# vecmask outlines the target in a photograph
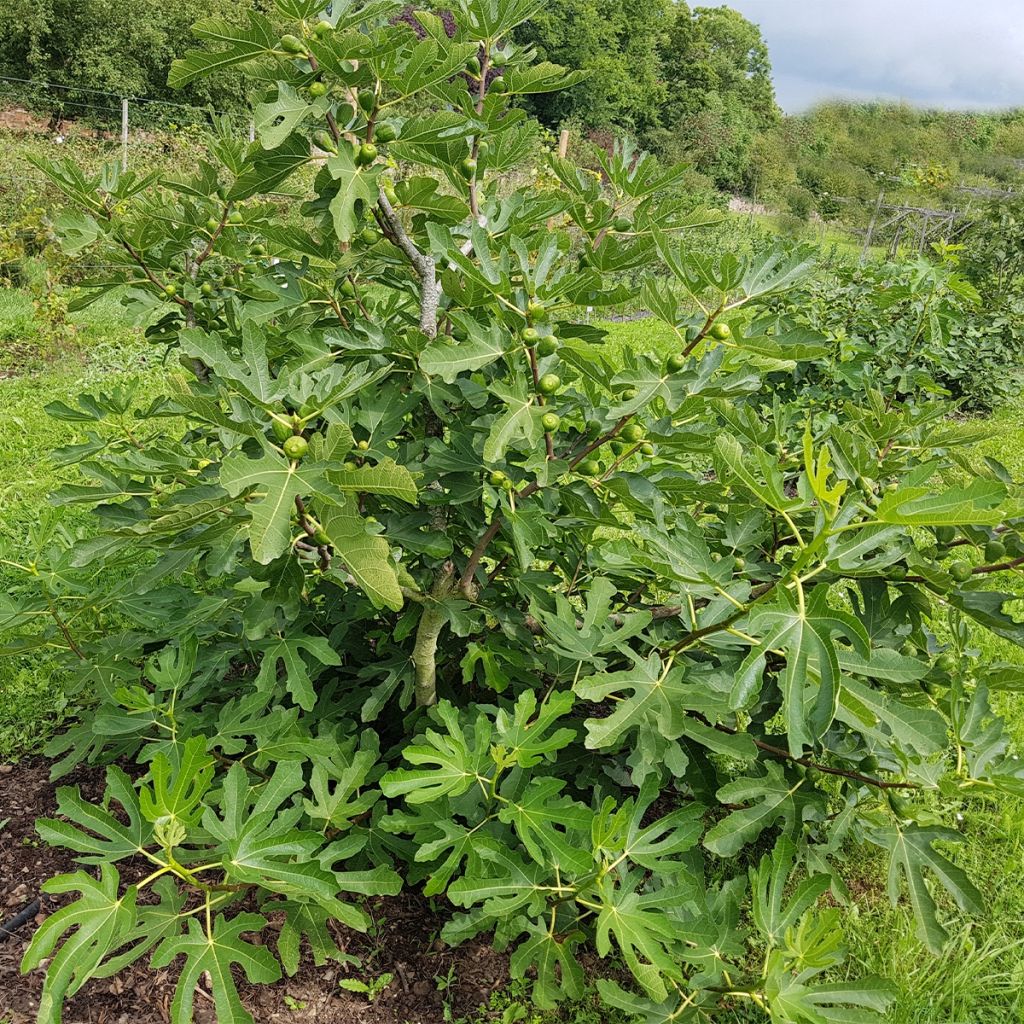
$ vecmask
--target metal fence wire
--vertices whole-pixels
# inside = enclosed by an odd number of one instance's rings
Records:
[[[119,148],[122,167],[129,167],[133,143],[141,140],[148,144],[154,131],[168,132],[186,126],[207,125],[211,116],[232,113],[209,106],[198,106],[149,97],[120,94],[103,90],[42,80],[0,75],[0,126],[9,131],[49,135],[56,145],[67,145],[79,140],[87,140],[91,143],[106,143]],[[239,133],[253,139],[253,124],[239,126]]]

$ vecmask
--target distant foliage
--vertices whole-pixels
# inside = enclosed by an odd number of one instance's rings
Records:
[[[869,388],[879,388],[892,403],[931,397],[953,397],[968,411],[988,410],[1020,387],[1016,371],[1024,354],[1022,319],[1024,298],[1017,288],[1005,291],[993,306],[963,272],[958,247],[940,246],[933,255],[899,263],[837,264],[831,273],[817,276],[805,288],[786,295],[776,311],[782,323],[808,326],[827,335],[832,346],[829,358],[802,368],[793,379],[794,390],[805,395],[810,384],[817,399],[827,404],[841,402]],[[979,282],[983,287],[990,278],[981,273]]]
[[[48,81],[77,88],[52,95],[53,103],[107,105],[109,101],[89,92],[98,89],[120,95],[148,97],[182,103],[214,103],[220,110],[239,106],[238,82],[197,83],[180,92],[168,88],[167,75],[171,62],[194,44],[190,26],[202,16],[222,17],[234,22],[243,22],[246,11],[262,5],[244,0],[81,0],[5,0],[0,25],[0,74]],[[87,107],[67,106],[68,116],[90,116]]]

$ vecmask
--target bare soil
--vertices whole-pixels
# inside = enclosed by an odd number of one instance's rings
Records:
[[[485,941],[474,941],[452,950],[437,939],[445,916],[416,893],[407,893],[397,897],[374,900],[367,906],[377,925],[369,936],[338,927],[335,936],[341,949],[363,961],[362,969],[334,964],[319,969],[304,960],[297,975],[272,986],[254,986],[237,977],[242,1002],[259,1024],[282,1021],[298,1024],[434,1024],[474,1013],[487,1005],[492,994],[509,982],[507,958],[491,949]],[[0,830],[0,922],[8,921],[37,899],[41,899],[40,912],[9,936],[0,935],[0,1023],[29,1024],[34,1021],[44,977],[42,968],[24,977],[18,965],[35,928],[61,906],[60,900],[40,895],[40,885],[53,875],[78,869],[69,852],[40,843],[35,831],[34,818],[55,814],[55,784],[48,779],[49,764],[41,758],[0,767],[0,822],[9,819]],[[118,977],[90,981],[65,1007],[64,1024],[168,1024],[177,974],[174,970],[152,971],[145,958]],[[395,979],[373,1003],[339,988],[338,982],[347,977],[366,979],[390,972]],[[80,785],[86,798],[99,798],[103,787],[103,772],[86,768],[60,781],[60,785]],[[196,1024],[213,1024],[213,1004],[201,988],[196,1003]],[[450,986],[439,985],[437,980],[451,978]]]

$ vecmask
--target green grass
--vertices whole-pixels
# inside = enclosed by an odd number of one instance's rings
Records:
[[[986,913],[971,921],[951,913],[952,942],[942,957],[932,957],[914,935],[913,917],[906,906],[891,907],[885,894],[883,859],[868,850],[853,850],[853,901],[847,912],[851,947],[850,974],[872,972],[890,978],[900,993],[888,1020],[893,1024],[1009,1024],[1024,1017],[1024,804],[1004,799],[964,805],[962,828],[968,842],[951,852],[986,894]],[[79,320],[85,362],[76,356],[0,382],[0,548],[15,551],[47,505],[48,493],[74,475],[74,470],[55,468],[46,453],[79,437],[82,428],[51,419],[44,411],[50,401],[71,401],[81,389],[106,388],[133,381],[140,385],[140,398],[158,388],[159,374],[137,332],[121,327],[116,305],[100,305]],[[0,658],[0,763],[35,749],[73,709],[66,704],[57,660],[43,652]],[[1024,402],[1001,411],[991,421],[993,434],[978,450],[1001,461],[1018,480],[1024,477]],[[629,347],[666,355],[677,347],[671,330],[650,320],[614,325],[608,341],[610,355]],[[0,338],[32,320],[32,305],[22,294],[0,291]],[[510,991],[497,995],[490,1011],[532,1024],[553,1019],[534,1013],[521,993]],[[1010,643],[979,631],[976,640],[982,659],[1024,663],[1024,653]],[[558,1020],[581,1024],[614,1021],[589,999],[557,1016]],[[1005,704],[1018,740],[1024,743],[1024,718],[1018,702]],[[87,528],[88,512],[63,512],[61,517],[69,529]],[[0,588],[11,582],[0,570]]]
[[[118,321],[119,308],[112,303],[100,303],[75,320],[80,334],[75,348],[41,368],[33,361],[33,371],[0,380],[0,557],[19,562],[31,529],[47,511],[49,493],[76,475],[74,469],[57,469],[47,455],[54,449],[85,437],[82,427],[52,419],[44,409],[51,401],[72,401],[81,390],[106,389],[136,381],[152,391],[154,384],[153,354],[136,332]],[[0,656],[0,763],[34,750],[59,726],[68,710],[58,658],[45,650]],[[9,337],[14,326],[33,323],[31,300],[22,293],[0,290],[0,338]],[[88,528],[89,513],[85,508],[63,509],[60,521],[70,531]],[[0,591],[16,584],[18,574],[0,565]]]

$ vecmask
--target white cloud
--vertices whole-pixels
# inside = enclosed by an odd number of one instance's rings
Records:
[[[834,96],[903,99],[917,104],[950,107],[1024,107],[1024,2],[1020,0],[756,0],[729,0],[730,5],[761,26],[771,51],[780,103],[786,110],[798,110],[818,100]]]

